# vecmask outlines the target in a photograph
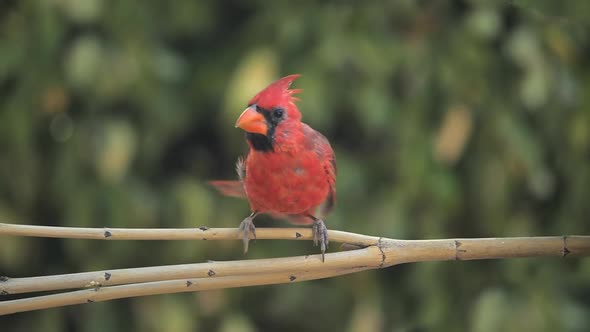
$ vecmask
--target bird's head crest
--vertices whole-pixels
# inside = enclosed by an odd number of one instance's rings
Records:
[[[251,105],[256,104],[265,109],[271,109],[279,106],[288,107],[288,104],[294,103],[299,98],[292,96],[303,91],[300,89],[289,89],[294,80],[301,76],[300,74],[293,74],[282,78],[272,83],[252,98],[249,103]]]

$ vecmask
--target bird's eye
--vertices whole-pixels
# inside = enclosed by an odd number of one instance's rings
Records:
[[[278,119],[283,117],[284,113],[284,110],[279,108],[280,109],[275,109],[273,112],[273,116]]]

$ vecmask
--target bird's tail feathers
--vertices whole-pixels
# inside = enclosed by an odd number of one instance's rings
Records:
[[[246,194],[245,190],[241,181],[221,180],[216,180],[212,181],[207,182],[222,194],[229,197],[246,198]]]

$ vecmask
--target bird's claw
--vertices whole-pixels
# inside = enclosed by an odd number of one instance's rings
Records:
[[[255,226],[253,222],[253,217],[249,216],[242,221],[239,226],[239,230],[242,235],[242,237],[244,248],[244,253],[245,255],[248,251],[249,242],[250,238],[250,234],[252,234],[252,238],[256,241],[256,230]]]
[[[317,246],[319,244],[321,252],[322,258],[322,262],[326,261],[325,260],[325,252],[329,242],[328,237],[328,231],[322,219],[316,219],[313,225],[313,236],[314,246]]]

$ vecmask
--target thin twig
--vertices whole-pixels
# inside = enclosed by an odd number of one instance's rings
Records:
[[[203,226],[196,228],[156,228],[144,229],[114,228],[89,228],[24,225],[0,223],[0,235],[11,236],[40,237],[78,239],[113,240],[230,240],[241,239],[241,235],[237,228],[210,228]],[[312,228],[256,228],[257,239],[292,240],[313,240]],[[380,238],[353,233],[330,230],[329,235],[331,242],[346,243],[362,246],[375,245]]]
[[[0,302],[0,315],[79,304],[150,295],[200,291],[229,288],[276,284],[296,282],[333,277],[360,271],[367,268],[349,268],[340,270],[312,271],[297,273],[276,273],[239,276],[228,276],[208,279],[198,278],[175,280],[170,280],[105,287],[98,287],[89,289],[16,300]]]
[[[308,271],[319,271],[338,270],[360,266],[374,268],[380,267],[382,260],[381,251],[374,245],[363,249],[343,252],[338,252],[327,255],[329,259],[322,263],[319,255],[310,255],[293,257],[215,262],[121,269],[37,277],[21,278],[7,278],[4,282],[0,282],[0,292],[10,294],[101,286],[110,286],[124,284],[190,278],[215,278],[228,276],[276,273],[298,273]]]

